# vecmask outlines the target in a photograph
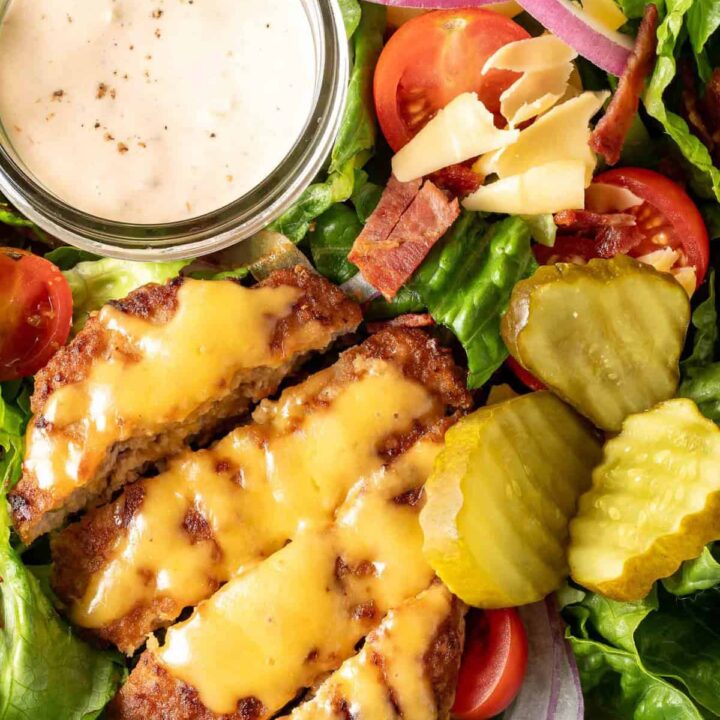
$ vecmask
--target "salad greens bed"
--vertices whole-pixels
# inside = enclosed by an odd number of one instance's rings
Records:
[[[586,696],[587,717],[643,720],[720,718],[720,545],[714,545],[663,582],[643,602],[616,602],[568,585],[559,595]],[[12,534],[5,502],[0,502],[0,590],[3,611],[0,629],[0,718],[10,720],[87,720],[98,717],[126,674],[125,660],[115,653],[96,651],[76,636],[53,609],[54,599],[47,583],[47,548],[22,548]],[[453,333],[466,352],[471,388],[481,388],[498,372],[508,355],[498,329],[514,285],[536,268],[530,239],[551,245],[555,239],[552,217],[500,217],[464,212],[452,229],[435,247],[394,301],[376,300],[368,307],[368,318],[381,319],[424,310]],[[338,284],[348,281],[358,272],[346,256],[379,199],[388,176],[389,150],[377,133],[372,96],[373,71],[385,39],[385,8],[356,0],[340,0],[353,55],[348,104],[327,172],[305,191],[299,202],[271,226],[309,254],[317,270]],[[658,61],[625,151],[624,162],[652,166],[666,159],[680,164],[705,215],[712,238],[720,236],[720,173],[706,147],[692,134],[678,109],[678,61],[691,57],[698,78],[705,82],[720,59],[720,44],[714,36],[720,25],[720,3],[716,0],[666,0],[660,3]],[[162,282],[186,269],[187,263],[134,263],[99,258],[68,247],[47,250],[48,237],[1,201],[2,244],[39,250],[63,270],[73,290],[75,333],[81,328],[90,312],[148,282]],[[681,394],[694,400],[706,416],[720,423],[720,352],[714,274],[710,276],[706,298],[695,308],[693,340],[682,366]],[[0,388],[0,478],[4,494],[19,478],[32,382],[3,383]],[[612,87],[615,81],[581,60],[580,68],[586,88]],[[645,0],[618,0],[634,27],[643,13]],[[248,275],[246,267],[229,273],[233,278]],[[534,21],[523,15],[515,19],[531,28]],[[218,270],[203,270],[199,277],[215,277]]]

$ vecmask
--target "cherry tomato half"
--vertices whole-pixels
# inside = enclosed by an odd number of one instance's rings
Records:
[[[709,262],[709,240],[702,216],[691,199],[681,187],[666,177],[653,171],[639,168],[620,168],[605,172],[596,177],[592,182],[608,185],[615,185],[627,189],[643,201],[640,205],[622,211],[634,215],[643,239],[627,253],[634,257],[641,257],[662,248],[670,248],[680,253],[675,268],[690,267],[694,269],[698,286],[704,281]],[[604,255],[592,238],[573,235],[559,235],[553,248],[534,247],[537,260],[542,263],[584,261]],[[588,203],[587,210],[594,211],[592,204]]]
[[[513,72],[493,70],[483,76],[482,69],[486,61],[496,50],[510,42],[528,38],[529,34],[513,20],[491,11],[475,8],[456,10],[438,10],[409,20],[390,38],[381,55],[376,69],[374,85],[376,109],[380,125],[389,144],[396,151],[403,147],[435,114],[463,92],[475,91],[491,112],[499,113],[499,97],[519,76]]]
[[[604,172],[595,178],[593,182],[615,185],[625,188],[644,201],[642,205],[628,211],[636,215],[638,225],[644,234],[644,241],[632,251],[631,255],[640,256],[667,246],[681,252],[681,259],[676,265],[695,268],[698,287],[704,280],[709,265],[709,239],[703,218],[692,200],[680,186],[665,176],[650,170],[639,168],[620,168]]]
[[[57,267],[41,257],[11,248],[0,248],[0,381],[12,380],[34,374],[47,363],[50,358],[66,341],[70,332],[72,317],[72,294],[68,282]]]
[[[501,610],[473,611],[468,615],[465,649],[460,670],[455,703],[452,710],[453,716],[459,720],[485,720],[503,712],[515,698],[523,682],[527,665],[528,645],[526,632],[516,608]]]

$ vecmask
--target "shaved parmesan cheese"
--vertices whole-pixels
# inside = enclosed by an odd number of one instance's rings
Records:
[[[586,207],[591,211],[602,214],[617,212],[623,212],[628,209],[642,204],[643,201],[628,189],[614,185],[602,183],[594,183],[586,190]]]
[[[493,116],[474,93],[464,93],[453,100],[430,121],[414,138],[392,158],[393,173],[399,181],[406,183],[441,169],[513,143],[520,137],[518,130],[500,130],[495,127]]]
[[[547,111],[561,99],[566,93],[568,80],[573,68],[572,63],[565,63],[548,69],[535,72],[526,72],[501,95],[501,113],[508,121],[512,128]]]
[[[491,158],[483,160],[486,173],[495,173],[501,178],[521,174],[534,167],[560,160],[572,160],[581,161],[586,167],[586,181],[589,185],[596,163],[596,157],[588,145],[590,134],[590,120],[602,106],[609,93],[584,92],[577,97],[557,106],[539,118],[530,126],[521,132],[516,142],[497,153]]]
[[[582,0],[582,5],[585,13],[611,31],[617,30],[629,20],[620,9],[614,0]]]
[[[463,205],[467,210],[509,214],[533,214],[552,213],[570,209],[580,209],[584,208],[585,163],[575,160],[564,160],[533,167],[524,173],[504,178],[482,187],[463,201]]]
[[[669,272],[673,267],[679,258],[679,253],[671,248],[665,247],[646,254],[637,258],[637,260],[644,263],[652,266],[657,270],[661,272]]]
[[[483,75],[492,69],[510,70],[517,72],[535,72],[543,70],[559,65],[563,65],[575,59],[578,55],[571,47],[554,35],[546,34],[541,36],[508,43],[497,50],[486,62],[483,68]]]
[[[674,270],[671,273],[685,290],[689,297],[692,297],[697,287],[697,277],[695,269],[690,267],[682,267]]]

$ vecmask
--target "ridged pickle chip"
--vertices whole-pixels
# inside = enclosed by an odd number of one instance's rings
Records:
[[[424,551],[432,567],[451,590],[468,604],[484,608],[517,606],[538,601],[560,586],[568,573],[566,556],[569,520],[575,513],[579,496],[590,487],[592,467],[600,460],[601,446],[590,423],[550,392],[537,392],[486,407],[458,422],[446,435],[445,446],[426,485],[426,503],[419,518],[424,532]]]
[[[720,429],[701,414],[692,400],[674,398],[646,412],[630,416],[625,422],[621,433],[606,444],[602,463],[593,472],[592,488],[581,498],[577,517],[572,521],[569,560],[573,579],[585,587],[617,600],[630,601],[644,598],[657,580],[673,574],[683,561],[699,556],[707,542],[720,538]]]
[[[625,256],[619,256],[610,260],[596,259],[585,265],[563,263],[540,267],[534,275],[516,286],[502,324],[502,335],[511,354],[528,370],[600,428],[616,433],[627,415],[643,411],[676,395],[679,378],[679,361],[690,319],[690,304],[686,293],[672,276]]]

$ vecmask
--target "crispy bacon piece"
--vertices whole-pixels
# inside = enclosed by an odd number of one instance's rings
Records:
[[[434,326],[435,322],[431,315],[426,313],[419,313],[417,314],[404,314],[392,319],[368,323],[367,328],[369,333],[375,334],[389,328],[421,328]]]
[[[369,243],[385,242],[398,223],[401,217],[409,207],[420,191],[422,184],[422,178],[410,182],[402,183],[392,175],[376,208],[368,220],[361,234],[356,241],[356,247],[358,241]],[[351,255],[350,260],[354,262]]]
[[[483,184],[483,177],[474,171],[466,164],[455,164],[442,169],[429,176],[429,179],[433,181],[437,186],[449,192],[456,197],[463,197],[473,193]]]
[[[627,254],[640,244],[643,239],[643,233],[635,226],[611,226],[603,229],[597,235],[597,256],[603,258],[611,258],[621,254]]]
[[[657,42],[656,34],[658,18],[658,13],[655,5],[650,4],[646,6],[633,51],[625,70],[619,82],[618,88],[610,103],[604,116],[598,123],[591,136],[589,145],[592,149],[603,156],[610,165],[614,165],[618,162],[625,139],[638,109],[640,97],[646,77],[650,74],[654,65]]]
[[[348,257],[361,271],[364,277],[388,299],[392,299],[423,261],[429,251],[451,226],[460,214],[460,208],[457,199],[450,201],[440,189],[430,181],[426,181],[415,195],[411,202],[405,205],[412,184],[403,184],[391,179],[377,209],[356,241]],[[399,216],[394,226],[390,229],[390,220],[395,218],[398,209],[404,205],[405,209]],[[374,218],[379,211],[380,217]]]
[[[590,230],[590,231],[610,227],[627,227],[636,225],[636,218],[632,214],[624,213],[598,213],[582,210],[565,210],[555,214],[554,219],[557,226],[565,230],[582,232]]]

